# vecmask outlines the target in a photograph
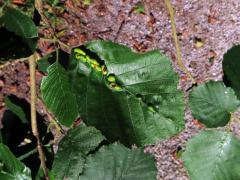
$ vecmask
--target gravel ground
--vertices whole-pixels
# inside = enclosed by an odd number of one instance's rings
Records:
[[[77,46],[82,44],[87,41],[95,39],[106,39],[116,41],[127,45],[138,51],[142,52],[154,49],[158,49],[172,59],[173,66],[180,76],[179,88],[184,89],[186,106],[185,111],[186,128],[182,133],[167,140],[158,142],[153,146],[146,147],[145,151],[153,154],[157,160],[158,176],[158,180],[188,180],[189,178],[181,160],[175,157],[175,151],[181,147],[184,151],[186,141],[201,130],[202,126],[197,123],[193,118],[188,108],[188,93],[186,90],[191,86],[190,82],[177,66],[175,49],[172,38],[169,16],[163,0],[148,0],[142,1],[145,7],[145,14],[135,13],[134,9],[139,0],[95,0],[89,7],[85,7],[76,1],[64,0],[66,11],[58,15],[62,17],[61,25],[56,29],[59,31],[66,29],[65,33],[61,40],[66,43],[72,46]],[[171,0],[176,12],[175,17],[176,24],[181,46],[183,59],[185,65],[199,83],[209,80],[222,80],[222,68],[221,64],[223,55],[230,47],[240,42],[240,0],[211,0],[207,1],[203,0]],[[47,30],[42,29],[40,32],[46,34]],[[235,125],[233,129],[240,129],[240,127]],[[11,91],[19,92],[15,88]]]

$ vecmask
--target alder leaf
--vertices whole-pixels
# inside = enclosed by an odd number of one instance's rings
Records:
[[[105,136],[113,142],[119,140],[126,145],[136,144],[140,146],[154,143],[158,140],[167,138],[180,132],[184,127],[184,104],[182,91],[177,89],[178,81],[178,76],[173,70],[170,60],[158,51],[152,51],[142,54],[132,52],[130,48],[112,42],[104,41],[94,41],[85,46],[93,53],[93,58],[98,59],[99,63],[107,69],[105,74],[92,64],[86,63],[77,59],[78,54],[73,50],[70,67],[68,69],[72,88],[76,95],[81,117],[88,125],[91,125],[102,131]],[[112,80],[116,79],[118,89],[109,87],[108,77],[112,75]]]
[[[87,126],[83,124],[73,129],[69,130],[68,134],[63,138],[59,144],[59,148],[54,160],[53,165],[53,172],[56,179],[65,179],[63,178],[77,179],[80,174],[82,172],[85,160],[86,157],[89,152],[95,150],[100,143],[105,139],[102,135],[101,132],[92,127],[87,127]]]
[[[47,107],[50,111],[54,113],[54,114],[61,123],[66,126],[70,126],[77,117],[78,115],[77,103],[75,95],[71,90],[67,73],[63,67],[59,64],[55,63],[48,67],[48,76],[47,76],[42,79],[41,86],[41,94],[44,102]]]
[[[235,180],[240,179],[240,141],[230,133],[228,132],[213,130],[207,130],[209,131],[204,131],[199,134],[188,141],[187,145],[186,150],[183,154],[184,165],[187,169],[191,179],[194,180]]]
[[[230,119],[231,115],[230,113],[235,111],[240,105],[240,102],[237,98],[234,92],[231,88],[227,88],[223,83],[224,82],[217,82],[211,81],[206,83],[205,83],[194,88],[190,94],[189,99],[189,103],[193,116],[208,127],[217,127],[226,125]]]
[[[148,154],[144,154],[143,149],[140,148],[131,150],[127,148],[120,144],[115,143],[111,145],[102,147],[96,154],[88,156],[87,160],[85,165],[83,174],[79,178],[79,180],[88,180],[92,179],[105,180],[113,180],[111,179],[118,180],[156,180],[156,171],[155,161],[152,156]]]
[[[15,157],[9,149],[8,147],[1,143],[0,144],[0,163],[2,167],[1,166],[0,175],[0,179],[7,180],[14,180],[18,179],[25,180],[31,180],[31,172],[29,168],[27,167]]]

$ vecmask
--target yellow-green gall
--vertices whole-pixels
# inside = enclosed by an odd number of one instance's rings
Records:
[[[153,112],[155,112],[154,108],[152,106],[148,106],[148,111]]]
[[[115,83],[111,83],[108,85],[112,88],[115,88],[117,84]]]
[[[82,50],[78,48],[76,48],[75,50],[74,48],[74,53],[76,53],[80,54],[84,56],[86,56],[86,53]]]
[[[91,62],[89,63],[99,66],[100,64],[96,61],[98,60],[92,59],[88,60]]]
[[[114,90],[119,91],[123,90],[122,89],[119,85],[116,85],[114,89]]]
[[[87,61],[85,57],[79,54],[76,54],[75,58],[76,56],[76,60],[77,59],[82,61],[85,62]]]
[[[105,75],[108,73],[106,66],[102,65],[104,66],[101,66],[101,68],[104,76]]]
[[[116,81],[116,80],[115,76],[111,75],[110,74],[107,78],[107,81],[111,83],[117,82]]]
[[[121,91],[122,89],[120,86],[115,83],[111,83],[109,84],[110,88],[111,88],[116,91]]]
[[[89,56],[86,56],[86,59],[89,64],[91,59]]]
[[[98,72],[102,71],[101,67],[99,66],[95,66],[96,71],[100,71]]]

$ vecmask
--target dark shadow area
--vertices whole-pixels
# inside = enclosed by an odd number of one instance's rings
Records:
[[[226,86],[228,87],[232,87],[231,81],[228,79],[226,75],[223,76],[223,81]]]
[[[14,113],[9,110],[5,111],[2,119],[2,123],[3,127],[1,131],[3,143],[9,147],[9,148],[16,157],[21,157],[31,151],[30,155],[23,158],[22,162],[31,169],[33,180],[36,175],[40,166],[40,161],[38,157],[38,153],[33,151],[37,146],[36,140],[31,131],[30,112],[30,104],[26,101],[24,99],[20,99],[13,95],[7,97],[17,105],[22,108],[27,118],[28,122],[24,124]],[[42,138],[43,145],[48,144],[53,138],[52,133],[47,133],[47,126],[44,122],[44,119],[38,113],[37,115],[38,127],[41,140]],[[44,148],[45,153],[47,157],[47,163],[50,168],[53,160],[53,154],[51,150]]]
[[[1,33],[0,40],[0,61],[4,61],[4,60],[20,58],[29,56],[32,54],[32,50],[29,47],[29,43],[36,43],[33,41],[28,41],[31,39],[23,39],[13,33],[8,31],[4,28],[0,28],[0,35]]]
[[[41,19],[41,15],[39,13],[36,9],[36,7],[34,10],[33,21],[36,26],[39,26],[40,24]]]

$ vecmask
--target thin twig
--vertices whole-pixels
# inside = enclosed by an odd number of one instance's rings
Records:
[[[60,132],[62,134],[66,133],[65,132],[64,130],[57,122],[51,115],[48,111],[46,113],[49,120],[51,124],[53,124],[59,133]]]
[[[68,52],[71,52],[71,47],[64,43],[58,39],[57,40],[58,44],[61,46],[62,46],[67,49]]]
[[[49,121],[51,122],[49,123],[52,123],[59,132],[63,134],[65,133],[64,129],[62,127],[55,119],[50,113],[48,110],[40,97],[37,97],[37,101],[40,102],[43,108],[44,112],[47,116]]]
[[[30,58],[26,57],[28,58],[21,58],[17,60],[12,61],[14,60],[10,60],[4,63],[0,63],[0,69],[6,68],[5,67],[10,65],[14,63],[14,64],[18,64],[17,63],[26,61]]]
[[[56,49],[56,62],[59,63],[59,49]]]
[[[40,160],[41,162],[41,166],[44,172],[45,176],[46,179],[50,179],[48,177],[48,172],[46,164],[46,159],[42,146],[38,130],[36,114],[36,102],[37,98],[36,91],[36,79],[35,75],[36,65],[36,53],[33,54],[33,55],[29,57],[29,64],[30,78],[30,82],[31,100],[31,122],[32,132],[35,137],[36,137],[37,143],[37,147],[39,155]]]
[[[21,161],[26,158],[35,153],[37,153],[37,151],[38,150],[34,149],[30,151],[25,154],[20,156],[21,157],[17,157],[17,159]]]
[[[46,38],[42,37],[40,37],[40,40],[54,43],[55,41],[55,39]]]
[[[171,24],[172,31],[173,37],[175,44],[177,56],[177,60],[179,68],[190,78],[193,84],[196,84],[196,82],[194,78],[193,78],[191,74],[184,65],[182,61],[181,48],[180,50],[179,40],[178,40],[176,28],[174,16],[174,11],[171,4],[170,0],[165,0],[165,3],[166,5],[170,16]]]
[[[56,48],[59,48],[56,45],[57,42],[60,46],[62,46],[68,50],[69,53],[71,50],[71,48],[67,45],[59,40],[56,34],[55,29],[49,22],[47,18],[44,14],[43,12],[43,8],[42,1],[40,0],[35,0],[35,6],[39,13],[41,17],[43,22],[50,28],[50,32],[53,38],[54,39],[47,39],[52,42],[53,42]],[[47,40],[46,38],[42,38],[40,39]]]
[[[58,43],[60,47],[61,46],[62,46],[67,49],[68,52],[71,52],[71,47],[64,43],[58,39],[54,38],[55,39],[43,38],[41,36],[40,40],[41,40],[54,43],[54,44]],[[56,48],[56,45],[55,46]]]

